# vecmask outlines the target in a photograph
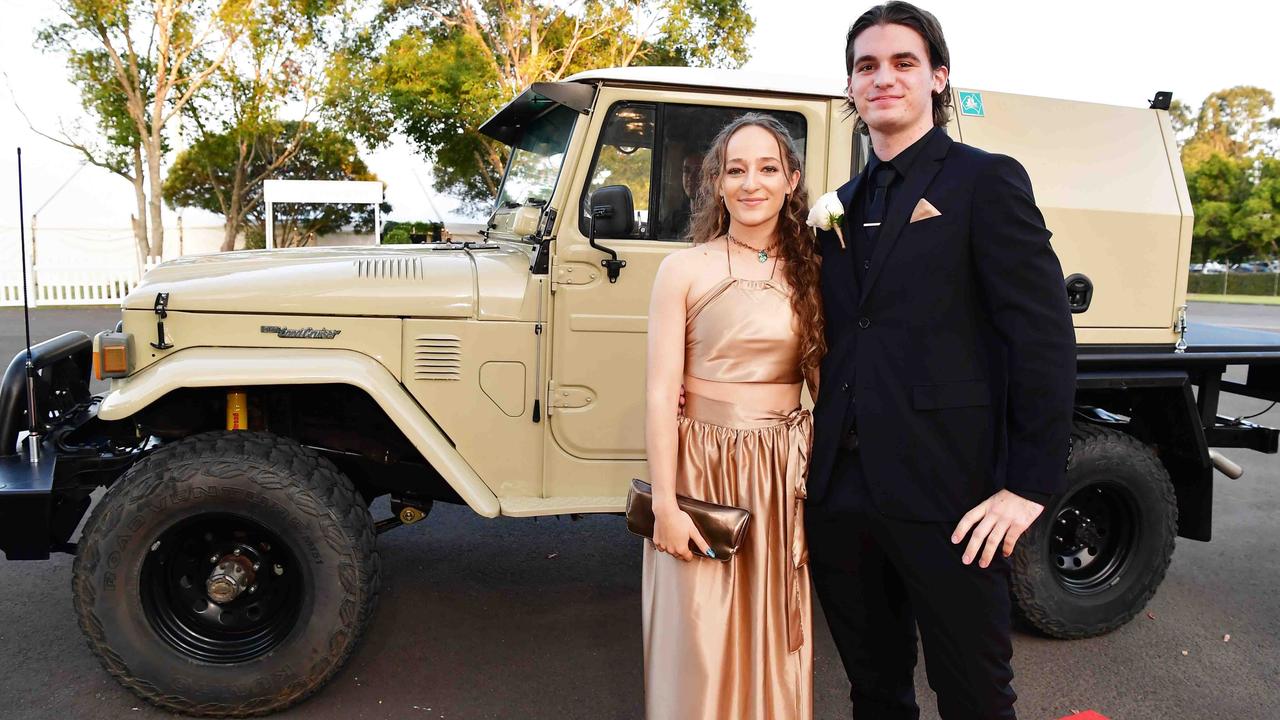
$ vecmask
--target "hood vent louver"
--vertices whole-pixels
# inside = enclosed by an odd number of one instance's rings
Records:
[[[395,258],[362,258],[354,261],[357,277],[361,278],[382,279],[422,279],[423,275],[422,265],[419,258],[393,257]]]
[[[415,338],[413,365],[413,376],[415,380],[461,380],[461,369],[462,351],[460,337],[449,335],[424,335]]]

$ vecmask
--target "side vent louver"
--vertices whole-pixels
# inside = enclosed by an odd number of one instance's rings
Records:
[[[422,266],[419,258],[367,258],[353,261],[358,278],[412,279],[421,279],[423,275]]]
[[[448,335],[428,335],[415,337],[415,344],[413,364],[414,380],[460,380],[462,351],[460,339],[456,336]]]

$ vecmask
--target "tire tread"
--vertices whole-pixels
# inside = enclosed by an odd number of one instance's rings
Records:
[[[1106,634],[1128,623],[1152,598],[1165,577],[1172,558],[1177,532],[1177,502],[1168,473],[1151,448],[1137,438],[1118,430],[1089,423],[1075,422],[1071,434],[1073,446],[1072,464],[1084,454],[1103,451],[1109,454],[1123,454],[1137,464],[1148,481],[1161,497],[1159,522],[1165,530],[1165,539],[1158,560],[1137,581],[1144,589],[1141,599],[1125,612],[1105,622],[1093,624],[1073,623],[1054,615],[1048,606],[1038,598],[1037,581],[1044,582],[1042,575],[1053,571],[1046,567],[1036,567],[1031,553],[1015,551],[1012,560],[1011,590],[1016,614],[1047,635],[1063,639],[1079,639]]]
[[[167,710],[203,717],[250,717],[276,713],[307,698],[325,684],[349,659],[373,613],[379,588],[380,561],[369,511],[350,480],[317,451],[284,437],[249,431],[217,431],[189,437],[158,449],[134,465],[110,490],[87,519],[73,568],[73,606],[90,649],[112,676],[140,697]],[[272,697],[250,699],[237,704],[201,703],[164,691],[132,672],[125,661],[108,645],[102,624],[94,612],[96,596],[95,570],[103,557],[96,539],[114,532],[123,518],[125,507],[143,505],[160,490],[168,474],[186,466],[212,477],[241,474],[246,464],[286,470],[291,480],[259,475],[255,480],[263,489],[285,493],[297,509],[316,518],[328,514],[337,525],[322,523],[329,531],[323,539],[338,552],[352,551],[358,573],[338,573],[349,602],[341,614],[345,627],[335,628],[335,640],[340,633],[351,641],[329,643],[329,657],[317,661],[305,676]]]

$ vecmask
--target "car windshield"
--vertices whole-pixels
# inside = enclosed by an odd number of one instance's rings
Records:
[[[545,206],[549,202],[555,187],[577,114],[573,109],[558,105],[531,122],[512,152],[502,187],[498,195],[497,207],[517,207],[525,205]]]

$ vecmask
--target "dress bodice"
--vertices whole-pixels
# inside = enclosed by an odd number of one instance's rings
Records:
[[[792,325],[794,317],[788,293],[773,280],[749,280],[728,276],[703,294],[686,315],[685,373],[692,377],[715,382],[798,383],[803,379],[800,366],[800,340]]]

